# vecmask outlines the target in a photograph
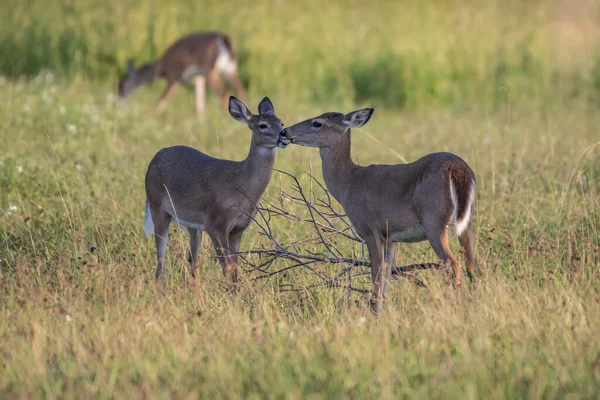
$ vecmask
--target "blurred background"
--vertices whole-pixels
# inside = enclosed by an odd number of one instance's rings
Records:
[[[334,104],[365,103],[393,108],[418,109],[436,107],[494,107],[507,102],[529,102],[536,106],[578,99],[596,107],[600,100],[600,3],[593,0],[519,0],[461,1],[439,0],[421,1],[347,0],[325,1],[245,0],[208,1],[54,0],[51,5],[45,0],[4,0],[0,20],[0,74],[11,79],[37,75],[43,70],[52,70],[59,79],[89,79],[115,85],[119,74],[125,70],[126,60],[131,57],[138,63],[157,59],[174,40],[187,33],[203,30],[222,30],[232,37],[239,60],[241,76],[253,96],[285,94],[291,101]]]

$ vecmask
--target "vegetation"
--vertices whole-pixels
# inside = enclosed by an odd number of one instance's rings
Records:
[[[308,1],[296,4],[273,0],[253,4],[237,1],[204,4],[200,2],[60,1],[55,3],[6,1],[0,21],[0,161],[0,397],[139,398],[305,398],[595,398],[600,389],[600,169],[599,114],[595,111],[600,69],[594,40],[600,31],[592,21],[598,6],[581,3],[581,15],[550,1],[464,2]],[[308,288],[315,280],[303,269],[269,280],[253,280],[253,272],[241,272],[243,283],[237,297],[228,292],[208,239],[201,244],[200,278],[194,280],[185,271],[186,234],[172,227],[164,285],[154,283],[154,243],[143,234],[144,170],[158,148],[184,143],[221,158],[243,159],[251,132],[218,110],[218,99],[210,98],[208,121],[195,121],[191,93],[178,89],[163,115],[151,112],[163,84],[139,90],[127,103],[114,102],[114,81],[130,55],[140,62],[154,58],[176,37],[192,30],[213,28],[229,31],[237,45],[253,111],[263,95],[269,95],[286,125],[318,113],[375,104],[377,110],[368,126],[353,133],[353,155],[361,164],[405,162],[435,151],[451,151],[463,157],[477,173],[476,260],[484,276],[457,294],[441,272],[418,272],[427,289],[402,279],[392,284],[388,310],[376,318],[364,304],[364,295],[336,289]],[[311,169],[320,180],[318,151],[292,145],[279,153],[276,168],[295,174],[307,188]],[[316,234],[308,225],[275,218],[272,228],[280,242],[295,241]],[[399,246],[397,265],[436,260],[427,243]],[[243,251],[270,245],[254,225],[243,238]],[[266,194],[271,197],[291,183],[276,174]],[[361,249],[342,237],[336,243],[346,255]],[[282,282],[306,288],[298,292],[281,292]],[[299,215],[307,211],[290,204]]]

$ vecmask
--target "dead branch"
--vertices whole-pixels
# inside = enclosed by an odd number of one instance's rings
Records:
[[[307,270],[318,280],[314,284],[301,286],[288,282],[279,284],[280,292],[299,291],[320,287],[340,288],[349,292],[370,293],[370,289],[352,286],[353,278],[370,276],[370,264],[365,254],[365,244],[344,214],[338,212],[330,194],[321,182],[311,174],[307,174],[311,180],[311,197],[307,197],[299,181],[295,176],[284,171],[273,170],[292,180],[291,190],[285,191],[281,185],[275,198],[263,198],[260,204],[256,204],[257,214],[250,217],[255,223],[259,231],[271,244],[270,248],[260,248],[236,253],[245,266],[246,272],[254,276],[250,279],[257,281],[284,275],[299,269]],[[271,225],[275,218],[285,219],[298,224],[308,224],[313,235],[289,243],[283,244],[275,238]],[[393,267],[391,272],[394,279],[404,278],[420,287],[426,287],[425,283],[416,277],[413,272],[430,269],[441,269],[440,265],[434,262]],[[335,243],[337,239],[350,240],[361,245],[361,255],[357,256],[354,247],[351,257],[345,256]],[[323,267],[327,265],[344,265],[333,277]],[[305,210],[308,214],[302,214],[291,209],[291,205]],[[312,190],[313,182],[318,189],[319,197]],[[318,248],[318,251],[310,250],[309,247]]]

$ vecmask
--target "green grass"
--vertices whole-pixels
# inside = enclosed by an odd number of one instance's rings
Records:
[[[252,282],[252,274],[242,273],[244,284],[238,297],[228,295],[208,241],[203,242],[199,280],[192,280],[184,273],[186,237],[176,229],[169,247],[165,288],[159,291],[153,279],[154,243],[143,235],[144,173],[150,158],[159,148],[176,143],[189,144],[216,156],[240,159],[245,155],[250,135],[246,128],[218,112],[216,100],[211,102],[211,117],[206,124],[195,122],[189,93],[177,93],[165,114],[157,118],[149,111],[159,88],[142,92],[131,102],[116,109],[108,100],[109,86],[86,83],[46,83],[43,77],[28,83],[2,82],[2,134],[0,220],[0,266],[1,270],[0,327],[2,362],[0,392],[9,397],[144,397],[312,397],[523,398],[592,398],[600,388],[599,293],[599,147],[596,133],[599,117],[579,105],[567,110],[513,110],[509,120],[506,114],[437,112],[417,114],[378,110],[368,126],[353,133],[353,154],[362,164],[413,160],[431,151],[450,150],[464,157],[478,174],[478,203],[476,212],[477,262],[486,277],[457,295],[440,273],[420,272],[430,288],[422,290],[403,280],[392,285],[390,307],[380,318],[373,317],[357,295],[348,296],[340,290],[315,289],[299,293],[279,293],[276,280]],[[317,150],[292,146],[279,152],[276,167],[297,174],[305,186],[311,161],[320,176]],[[274,97],[277,112],[287,124],[326,110]],[[402,245],[396,260],[399,265],[436,259],[426,244]],[[305,225],[274,221],[274,232],[281,241],[302,239],[314,233]],[[243,250],[269,244],[253,226],[243,238]],[[281,281],[302,286],[315,282],[311,274],[299,270]],[[339,246],[349,256],[352,244],[340,239]],[[267,192],[275,196],[279,184],[276,177]],[[282,178],[282,186],[289,189],[291,182]]]
[[[0,58],[0,72],[8,77],[33,76],[48,68],[65,77],[115,81],[130,57],[140,63],[156,59],[177,38],[192,31],[218,29],[230,33],[239,54],[241,76],[255,95],[287,93],[297,101],[342,104],[368,102],[389,106],[411,108],[451,107],[460,109],[472,107],[474,103],[497,107],[507,101],[524,100],[542,105],[583,98],[597,103],[600,50],[597,44],[600,34],[596,16],[600,9],[594,0],[563,2],[551,0],[495,0],[486,2],[434,0],[377,1],[341,0],[325,3],[315,0],[294,4],[284,0],[260,0],[250,4],[241,0],[222,2],[104,0],[60,1],[49,7],[44,0],[7,0],[3,7],[9,11],[0,15],[0,52],[11,56]]]
[[[302,7],[275,0],[242,7],[238,1],[213,4],[156,2],[145,8],[134,2],[60,2],[51,8],[45,3],[8,1],[9,13],[0,13],[0,49],[9,56],[0,59],[0,286],[0,398],[399,398],[532,399],[595,398],[600,390],[600,152],[596,99],[598,62],[592,39],[600,30],[586,22],[595,6],[590,2],[585,14],[564,16],[580,22],[576,27],[557,20],[548,2],[511,2],[478,7],[476,3],[422,2],[308,2]],[[148,60],[179,35],[190,30],[217,27],[230,31],[239,47],[253,111],[264,94],[270,96],[278,114],[287,125],[326,111],[349,111],[364,105],[377,106],[369,125],[353,132],[353,157],[363,164],[408,162],[434,151],[452,151],[465,159],[477,173],[476,261],[485,276],[456,294],[442,273],[426,271],[417,274],[429,287],[422,289],[403,279],[392,283],[388,307],[378,318],[370,313],[361,294],[321,288],[281,293],[277,284],[291,283],[302,289],[316,280],[302,268],[276,279],[255,281],[248,270],[241,271],[242,287],[236,297],[228,292],[208,239],[201,246],[200,278],[193,280],[185,272],[186,234],[172,226],[164,287],[154,283],[154,242],[143,234],[144,174],[151,157],[162,147],[184,143],[221,158],[243,159],[250,141],[250,131],[218,111],[218,99],[209,98],[207,123],[195,121],[191,93],[178,89],[162,115],[152,113],[163,83],[139,90],[126,104],[114,103],[114,79],[127,56]],[[307,189],[310,169],[321,177],[318,150],[292,146],[279,151],[276,168],[295,174]],[[314,236],[309,225],[275,218],[272,231],[282,243]],[[436,260],[426,243],[399,246],[397,265]],[[253,225],[244,235],[242,250],[271,245]],[[266,195],[276,197],[279,187],[290,190],[291,181],[275,174]],[[337,244],[347,256],[359,247],[341,238]],[[322,265],[322,270],[337,271],[342,266]],[[369,289],[369,280],[355,283]],[[304,216],[304,208],[290,206]],[[272,269],[288,265],[280,260]]]

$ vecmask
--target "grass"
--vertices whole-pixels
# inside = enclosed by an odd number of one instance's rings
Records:
[[[30,82],[2,82],[3,122],[1,167],[0,262],[1,271],[0,330],[2,361],[0,392],[6,397],[339,397],[564,398],[593,398],[600,387],[600,349],[599,236],[597,115],[582,107],[542,111],[513,110],[509,119],[505,113],[490,114],[445,112],[415,113],[378,110],[368,126],[353,133],[354,155],[362,164],[416,159],[429,151],[446,150],[462,155],[474,168],[478,177],[477,260],[486,277],[457,295],[439,273],[420,273],[430,287],[424,290],[402,281],[393,284],[389,310],[377,319],[361,303],[361,296],[323,289],[294,294],[277,292],[275,281],[250,282],[251,274],[243,273],[244,286],[238,297],[228,295],[208,241],[203,242],[200,279],[192,280],[185,273],[186,235],[174,232],[168,254],[167,277],[163,291],[153,282],[154,244],[143,233],[143,176],[148,162],[158,148],[176,143],[192,145],[217,156],[241,159],[249,142],[248,129],[219,114],[215,98],[211,102],[211,117],[206,124],[195,122],[188,92],[177,93],[164,116],[147,116],[160,87],[142,92],[131,102],[115,109],[107,85],[53,82],[48,73]],[[318,171],[317,151],[293,146],[279,152],[276,167],[297,174],[305,185],[311,160]],[[289,123],[325,110],[308,105],[299,108],[284,97],[273,99],[278,114]],[[397,258],[398,265],[436,259],[427,244],[402,245]],[[297,240],[312,233],[307,227],[280,221],[273,224],[279,240]],[[267,244],[252,227],[243,239],[243,250]],[[300,271],[283,279],[301,286],[314,281],[309,274]],[[274,196],[279,184],[275,178],[267,192]],[[340,242],[342,250],[350,255],[351,243]]]
[[[62,2],[50,9],[37,3],[8,2],[11,13],[1,13],[0,47],[12,56],[0,60],[0,285],[0,398],[417,398],[514,399],[595,398],[600,389],[600,147],[594,83],[599,77],[593,41],[598,28],[586,22],[593,9],[583,16],[568,13],[557,22],[545,1],[476,7],[468,2],[453,8],[450,2],[365,3],[348,1],[324,5],[309,0],[302,10],[274,0],[242,8],[236,1],[213,5],[156,2],[142,8],[135,2]],[[162,147],[184,143],[221,158],[242,159],[246,154],[251,132],[219,111],[217,99],[209,98],[207,123],[195,121],[191,93],[177,90],[163,115],[151,112],[163,84],[142,89],[125,104],[114,103],[114,79],[125,59],[134,53],[140,62],[157,54],[178,34],[200,27],[229,27],[239,46],[253,111],[264,94],[271,96],[277,113],[287,125],[325,111],[350,111],[363,105],[377,106],[369,125],[353,132],[353,155],[361,164],[409,162],[433,151],[452,151],[465,159],[477,173],[476,261],[485,276],[456,294],[441,273],[419,272],[429,288],[422,289],[404,280],[393,283],[387,308],[378,319],[369,312],[362,295],[329,289],[307,289],[295,294],[276,290],[279,282],[306,287],[315,281],[304,269],[276,279],[253,281],[251,272],[241,272],[243,284],[238,296],[229,295],[208,239],[202,243],[199,280],[185,274],[186,235],[172,227],[164,286],[154,283],[154,243],[143,234],[144,176],[149,159]],[[311,167],[319,178],[320,164],[317,150],[293,146],[279,152],[275,167],[294,174],[308,187]],[[276,219],[273,232],[283,243],[315,234],[307,225]],[[397,265],[436,260],[426,243],[399,246]],[[242,250],[269,245],[254,225],[244,235]],[[291,183],[274,175],[266,196]],[[347,240],[339,240],[340,249],[348,255],[358,248]],[[579,17],[577,28],[564,22]]]
[[[413,109],[437,107],[469,108],[475,103],[491,107],[518,100],[544,104],[580,99],[597,101],[599,90],[598,80],[600,31],[596,22],[600,9],[594,0],[563,2],[551,0],[495,0],[484,3],[466,1],[457,3],[445,0],[421,1],[415,0],[366,2],[358,0],[339,0],[325,4],[316,0],[291,5],[287,0],[262,0],[249,5],[244,1],[213,2],[92,0],[76,1],[62,0],[52,7],[39,0],[6,0],[5,8],[11,11],[0,15],[0,51],[11,56],[0,59],[0,72],[7,77],[35,76],[47,68],[63,77],[115,82],[130,57],[139,63],[156,59],[177,38],[192,31],[218,29],[231,34],[238,53],[242,77],[255,95],[285,92],[301,103],[348,104],[363,102]]]

